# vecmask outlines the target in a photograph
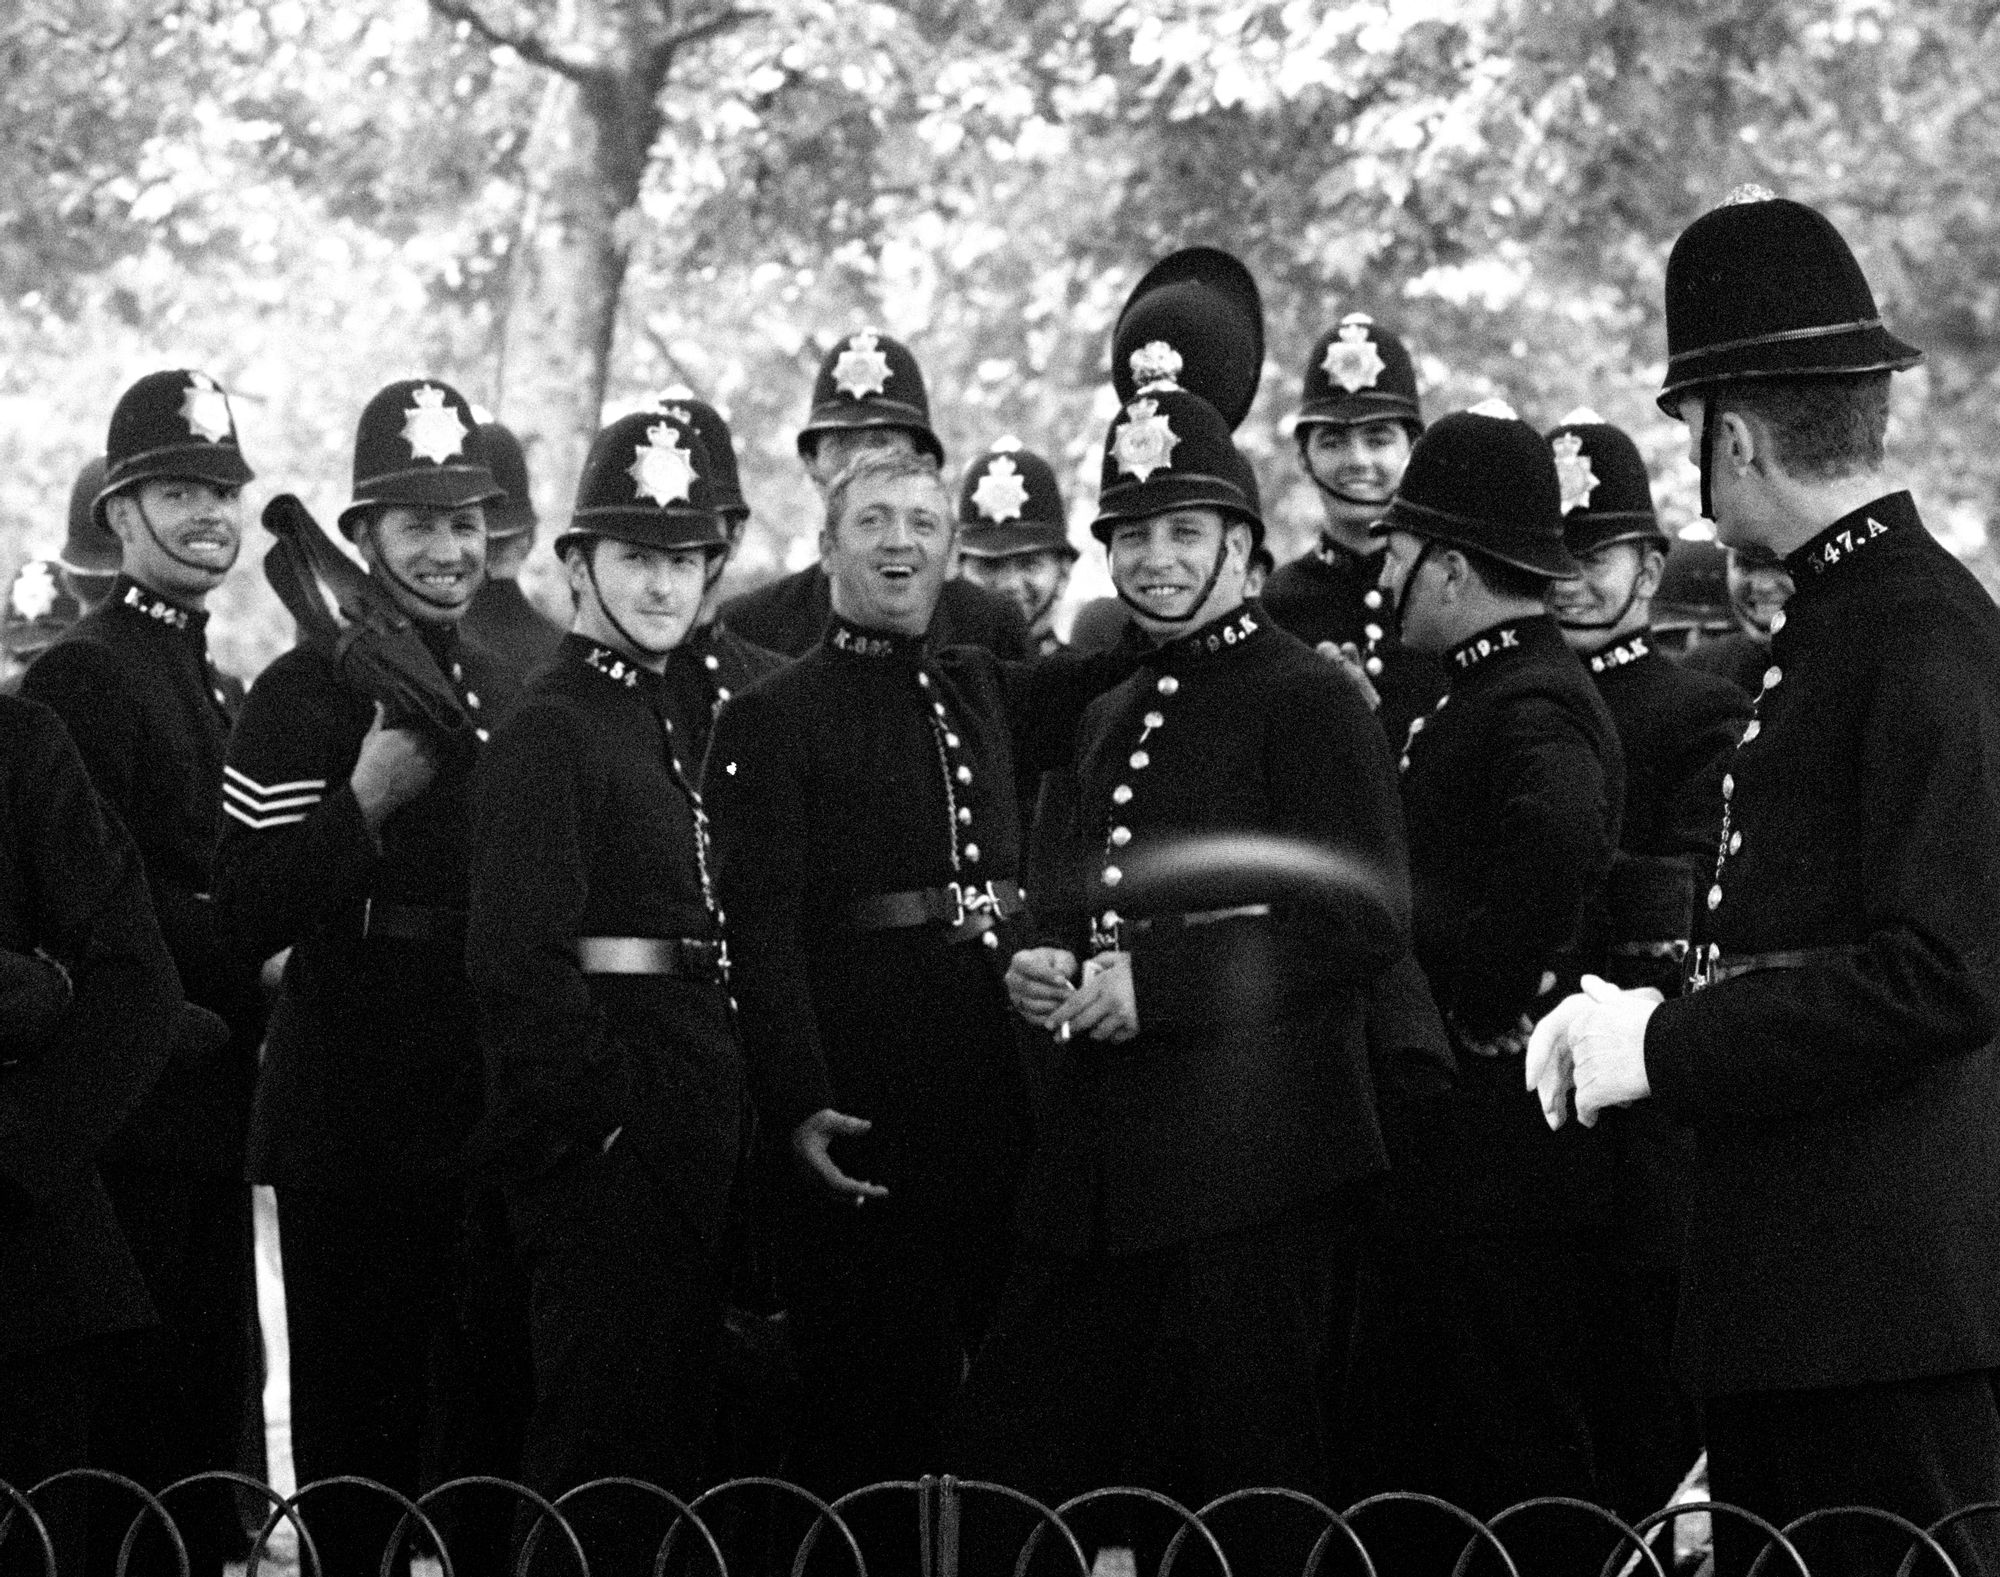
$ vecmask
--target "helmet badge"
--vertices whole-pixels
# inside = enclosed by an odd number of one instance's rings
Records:
[[[1587,508],[1592,493],[1601,480],[1595,474],[1590,457],[1582,453],[1582,440],[1576,433],[1562,433],[1552,441],[1556,469],[1561,490],[1561,512],[1566,515],[1579,508]]]
[[[413,405],[405,410],[402,437],[411,450],[413,458],[426,459],[438,464],[462,454],[468,430],[459,412],[447,403],[444,389],[424,384],[413,391]]]
[[[1154,471],[1171,468],[1171,453],[1181,440],[1172,430],[1169,418],[1159,412],[1157,403],[1149,399],[1139,399],[1127,408],[1126,419],[1113,440],[1112,451],[1122,473],[1135,476],[1142,485]]]
[[[179,413],[186,422],[192,435],[210,442],[221,442],[229,438],[232,428],[231,414],[226,395],[205,373],[191,372]]]
[[[891,370],[886,356],[880,351],[878,337],[871,328],[852,335],[834,367],[833,376],[836,389],[856,399],[879,395],[884,392],[891,378]]]
[[[1342,321],[1333,340],[1328,345],[1320,367],[1328,379],[1350,394],[1376,385],[1387,366],[1368,332],[1373,322],[1363,314],[1354,314]]]
[[[993,459],[974,490],[971,501],[982,517],[997,524],[1021,517],[1029,492],[1014,461],[1003,454]]]
[[[635,447],[634,459],[627,473],[633,478],[636,498],[649,498],[661,506],[689,500],[695,475],[690,452],[681,446],[678,433],[666,423],[660,423],[648,429],[645,443]]]

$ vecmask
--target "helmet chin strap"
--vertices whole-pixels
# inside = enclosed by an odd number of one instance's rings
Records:
[[[1713,523],[1715,519],[1712,491],[1713,451],[1718,404],[1715,394],[1711,392],[1704,395],[1703,408],[1703,424],[1698,463],[1700,492],[1699,505],[1701,516]]]
[[[463,611],[464,603],[437,597],[398,573],[391,565],[386,554],[381,551],[377,542],[374,568],[392,583],[425,605],[443,612],[459,613]],[[372,533],[376,523],[371,521],[364,527]]]
[[[1159,623],[1179,625],[1192,622],[1200,613],[1215,588],[1226,562],[1229,526],[1225,523],[1213,564],[1205,582],[1186,613],[1178,615],[1168,615],[1155,612],[1133,598],[1114,580],[1114,590],[1119,599],[1135,611]]]
[[[613,628],[626,643],[630,650],[652,658],[663,657],[673,649],[672,645],[657,648],[637,639],[611,609],[603,595],[595,571],[595,542],[585,554],[586,573],[599,608]]]
[[[182,555],[165,541],[152,521],[139,493],[135,490],[128,495],[138,513],[146,532],[158,550],[170,560],[190,570],[218,577],[225,576],[234,565],[235,555],[231,558],[230,563],[219,570],[213,565]]]
[[[1396,591],[1392,612],[1399,643],[1404,637],[1404,625],[1409,592],[1419,572],[1436,545],[1431,539],[1424,538],[1418,553]]]
[[[1558,625],[1561,629],[1581,632],[1590,632],[1614,629],[1623,622],[1637,601],[1639,582],[1644,573],[1643,560],[1639,570],[1635,575],[1625,600],[1616,613],[1607,619],[1597,620],[1556,619]]]

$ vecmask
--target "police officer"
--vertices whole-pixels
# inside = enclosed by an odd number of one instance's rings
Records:
[[[869,328],[844,336],[824,355],[815,381],[810,415],[797,440],[800,458],[823,498],[844,468],[862,453],[879,450],[924,457],[941,468],[944,448],[930,425],[928,394],[916,359],[900,341]],[[831,610],[828,574],[823,564],[817,563],[724,603],[721,621],[751,642],[790,658],[814,649],[828,625]],[[968,582],[954,581],[941,592],[930,638],[934,645],[980,644],[1003,658],[1026,656],[1027,636],[1011,601]]]
[[[722,577],[747,528],[752,511],[741,489],[733,435],[726,420],[714,406],[681,389],[662,395],[656,403],[667,414],[695,430],[710,461],[706,481],[726,542],[722,549],[709,554],[706,586],[694,625],[669,653],[662,678],[682,763],[691,780],[698,780],[715,716],[734,694],[784,665],[786,657],[758,645],[719,622],[717,615]]]
[[[84,611],[68,588],[62,568],[56,561],[36,558],[23,562],[9,590],[4,610],[0,610],[0,691],[15,692],[28,665],[81,619]]]
[[[300,1482],[353,1473],[415,1492],[437,1339],[446,1328],[462,1222],[457,1158],[479,1108],[478,1054],[464,963],[471,760],[448,756],[413,728],[387,725],[380,706],[347,686],[330,654],[302,644],[274,661],[257,680],[229,747],[217,894],[230,919],[263,955],[290,948],[256,1094],[249,1153],[253,1179],[275,1186],[284,1257],[291,1368],[293,1446]],[[499,660],[460,640],[457,625],[479,584],[485,557],[484,506],[501,494],[472,444],[474,421],[462,395],[438,379],[392,382],[365,406],[356,433],[353,498],[339,520],[378,583],[409,618],[483,737],[506,707],[511,681]],[[314,1540],[329,1571],[376,1565],[398,1517],[380,1498],[334,1490],[308,1506]]]
[[[1659,586],[1653,598],[1652,627],[1670,656],[1683,659],[1734,627],[1726,575],[1727,552],[1714,541],[1680,537],[1670,544]]]
[[[69,589],[85,613],[95,610],[108,596],[120,568],[122,553],[120,541],[95,506],[104,486],[108,461],[104,455],[93,456],[79,471],[70,495],[65,540],[56,558]]]
[[[1794,581],[1782,560],[1762,543],[1748,543],[1724,548],[1728,613],[1736,628],[1711,641],[1703,643],[1688,654],[1689,666],[1729,679],[1751,698],[1759,694],[1777,619],[1794,590]]]
[[[106,601],[37,659],[21,689],[62,717],[100,794],[137,840],[159,921],[189,999],[223,1017],[232,1033],[220,1053],[176,1059],[105,1156],[105,1179],[160,1310],[162,1325],[107,1380],[94,1433],[97,1462],[156,1488],[197,1471],[234,1467],[243,1412],[251,1305],[249,1193],[242,1178],[243,1145],[263,1016],[256,976],[259,958],[213,902],[225,749],[244,692],[207,655],[205,601],[234,568],[243,535],[241,488],[250,479],[225,391],[204,372],[179,370],[150,373],[122,394],[110,420],[104,480],[91,512],[121,543],[121,570]],[[218,1496],[185,1507],[191,1561],[205,1573],[219,1569],[231,1537]],[[99,1527],[107,1571],[130,1509],[114,1504]]]
[[[1300,464],[1314,485],[1324,517],[1317,541],[1303,556],[1273,571],[1265,590],[1265,606],[1282,627],[1316,647],[1322,641],[1349,648],[1381,700],[1380,714],[1389,741],[1399,747],[1410,721],[1428,710],[1443,691],[1445,678],[1435,655],[1404,648],[1386,614],[1380,580],[1382,543],[1369,532],[1388,506],[1424,426],[1413,359],[1401,337],[1363,312],[1351,312],[1320,339],[1308,359],[1294,430]]]
[[[59,719],[39,705],[0,695],[0,797],[9,809],[0,827],[0,1196],[0,1481],[25,1492],[55,1473],[90,1464],[92,1397],[106,1339],[146,1328],[156,1320],[143,1268],[130,1247],[101,1174],[100,1158],[165,1066],[181,992],[148,899],[145,867],[127,832],[106,811]],[[56,1493],[36,1498],[54,1541],[57,1571],[84,1569],[79,1498]],[[42,1571],[35,1534],[17,1516],[0,1570]],[[136,1510],[128,1496],[118,1538]]]
[[[734,698],[717,719],[702,786],[715,822],[717,890],[727,915],[745,1053],[762,1125],[794,1157],[779,1210],[780,1275],[804,1383],[800,1441],[787,1475],[824,1494],[937,1469],[943,1417],[1005,1273],[1013,1185],[1025,1138],[1024,1093],[1002,976],[1019,939],[1021,841],[1014,764],[1056,765],[1086,700],[1130,665],[1118,658],[1001,664],[979,647],[932,652],[925,639],[953,554],[956,514],[933,465],[914,455],[870,454],[833,483],[821,549],[832,583],[834,621],[816,651]]]
[[[1435,1492],[1483,1516],[1534,1493],[1597,1496],[1586,1410],[1589,1377],[1575,1360],[1577,1323],[1587,1313],[1594,1234],[1603,1231],[1603,1162],[1592,1145],[1554,1143],[1520,1088],[1520,1058],[1531,1014],[1561,982],[1575,980],[1586,917],[1617,848],[1624,767],[1607,707],[1543,606],[1548,583],[1578,572],[1563,543],[1559,483],[1548,442],[1499,402],[1443,418],[1420,438],[1395,498],[1376,530],[1388,540],[1382,583],[1404,644],[1442,655],[1450,686],[1431,713],[1412,722],[1401,762],[1413,881],[1415,951],[1458,1053],[1458,1086],[1452,1097],[1414,1115],[1391,1174],[1390,1210],[1363,1277],[1353,1393],[1370,1421],[1375,1485]]]
[[[1051,1504],[1107,1483],[1142,1485],[1196,1506],[1230,1490],[1264,1484],[1323,1494],[1329,1462],[1317,1386],[1327,1312],[1329,1240],[1360,1179],[1384,1166],[1362,1019],[1361,987],[1406,949],[1407,867],[1391,758],[1359,690],[1244,595],[1251,556],[1263,532],[1254,483],[1221,412],[1179,384],[1159,341],[1106,441],[1096,534],[1147,648],[1137,671],[1086,711],[1066,777],[1058,869],[1076,871],[1039,946],[1016,953],[1007,978],[1015,1007],[1038,1028],[1038,1143],[1022,1193],[1024,1251],[991,1336],[975,1361],[961,1415],[958,1470],[1020,1487]],[[1204,913],[1132,912],[1123,886],[1128,868],[1181,835],[1281,833],[1354,857],[1389,894],[1370,924],[1265,903]],[[1283,984],[1268,997],[1245,985],[1275,972]]]
[[[1671,1000],[1605,988],[1569,1000],[1539,1028],[1528,1071],[1555,1122],[1574,1096],[1584,1122],[1613,1106],[1653,1100],[1697,1130],[1699,1171],[1677,1352],[1704,1395],[1712,1493],[1780,1524],[1823,1505],[1877,1506],[1927,1526],[1957,1506],[2000,1498],[2000,1235],[2000,1068],[1992,1040],[2000,1007],[2000,839],[2000,613],[1972,575],[1926,532],[1913,500],[1883,474],[1889,376],[1921,358],[1884,326],[1863,273],[1839,233],[1818,211],[1751,187],[1696,221],[1678,238],[1667,266],[1668,373],[1660,404],[1688,423],[1708,513],[1726,545],[1769,548],[1798,585],[1776,626],[1752,721],[1727,767],[1722,828],[1702,901],[1708,930],[1693,993]],[[1909,1549],[1849,1523],[1799,1536],[1814,1572],[1872,1571]],[[1963,1572],[2000,1570],[2000,1530],[1976,1517],[1944,1542]],[[1762,1540],[1717,1518],[1718,1570],[1740,1574]]]
[[[960,573],[966,580],[1012,598],[1022,613],[1034,651],[1047,656],[1063,645],[1052,622],[1079,553],[1068,540],[1066,508],[1055,472],[1045,459],[1010,438],[999,440],[967,469],[958,491]]]
[[[1565,543],[1582,573],[1550,584],[1549,607],[1567,642],[1583,660],[1617,727],[1627,773],[1619,848],[1603,897],[1597,972],[1625,986],[1653,985],[1671,995],[1679,990],[1695,928],[1694,882],[1705,877],[1721,815],[1724,762],[1749,719],[1748,701],[1729,682],[1675,663],[1661,652],[1649,620],[1668,554],[1644,463],[1629,435],[1585,409],[1567,416],[1549,435],[1562,495]],[[1615,1181],[1614,1214],[1596,1273],[1628,1284],[1637,1317],[1599,1333],[1601,1383],[1590,1412],[1600,1486],[1611,1508],[1632,1519],[1663,1506],[1700,1451],[1697,1409],[1670,1379],[1671,1337],[1685,1227],[1689,1135],[1661,1113],[1634,1111],[1606,1123]]]
[[[570,526],[557,543],[578,608],[572,630],[487,753],[479,772],[467,957],[479,1013],[489,1095],[483,1145],[508,1177],[508,1215],[531,1273],[536,1401],[528,1432],[523,1479],[551,1498],[594,1478],[629,1475],[689,1497],[699,1490],[712,1417],[722,1286],[715,1255],[736,1162],[744,1082],[730,1015],[721,917],[711,888],[705,810],[676,752],[662,677],[669,654],[694,624],[712,559],[726,550],[707,451],[693,425],[664,412],[638,412],[602,430],[587,457]],[[594,1569],[645,1573],[664,1533],[621,1503],[579,1505]]]
[[[504,660],[521,681],[551,658],[561,644],[564,630],[527,599],[519,584],[520,569],[534,547],[538,524],[523,449],[516,435],[498,420],[479,423],[473,442],[504,496],[487,509],[488,552],[485,575],[461,623],[462,636]]]

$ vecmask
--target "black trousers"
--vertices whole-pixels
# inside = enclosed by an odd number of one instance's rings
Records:
[[[1310,1202],[1260,1226],[1140,1253],[1073,1260],[1024,1259],[1014,1274],[987,1340],[975,1359],[955,1418],[952,1471],[1021,1489],[1052,1506],[1088,1489],[1127,1484],[1170,1495],[1192,1510],[1231,1490],[1276,1485],[1324,1497],[1329,1468],[1318,1381],[1337,1262],[1341,1207],[1329,1199]],[[1307,1517],[1296,1549],[1280,1554],[1287,1524],[1280,1507],[1246,1506],[1238,1521],[1215,1529],[1238,1570],[1298,1569],[1323,1525]],[[988,1552],[980,1570],[1010,1571],[1019,1534]],[[1149,1542],[1114,1519],[1102,1532],[1103,1542]],[[973,1509],[967,1526],[1005,1528],[1009,1522]],[[1259,1533],[1255,1550],[1231,1540]]]
[[[583,1483],[616,1476],[636,1478],[690,1500],[701,1489],[713,1420],[715,1374],[722,1313],[720,1278],[708,1250],[627,1138],[604,1153],[587,1144],[542,1178],[508,1189],[508,1216],[529,1281],[535,1403],[527,1426],[523,1475],[526,1484],[552,1500]],[[611,1488],[590,1491],[564,1510],[584,1545],[591,1572],[609,1577],[645,1577],[675,1515],[636,1490]],[[555,1529],[542,1531],[537,1571],[574,1571]],[[517,1525],[525,1532],[535,1519],[525,1514]]]
[[[86,1466],[93,1365],[102,1344],[91,1344],[0,1359],[0,1481],[25,1494],[51,1475]],[[79,1489],[54,1489],[35,1499],[35,1508],[49,1530],[59,1574],[82,1570],[85,1534],[84,1495]],[[34,1535],[17,1515],[0,1549],[0,1577],[42,1577],[45,1553]],[[14,1512],[11,1499],[0,1507],[0,1519]]]
[[[90,1465],[123,1474],[156,1492],[192,1473],[236,1469],[249,1377],[250,1331],[253,1319],[250,1187],[237,1175],[194,1177],[171,1171],[105,1165],[103,1178],[161,1323],[108,1346],[91,1411]],[[238,1558],[243,1541],[233,1490],[211,1486],[183,1491],[167,1503],[186,1544],[191,1577],[217,1577],[225,1560]],[[140,1507],[131,1496],[100,1488],[91,1492],[89,1572],[104,1577],[113,1572],[121,1543]],[[148,1522],[131,1555],[133,1574],[175,1571],[174,1552]]]
[[[368,1198],[282,1185],[276,1189],[290,1347],[293,1454],[299,1485],[344,1474],[367,1477],[414,1498],[423,1488],[423,1466],[437,1436],[436,1395],[450,1333],[462,1224],[461,1201],[450,1188]],[[324,1577],[374,1577],[402,1512],[388,1497],[338,1486],[306,1496],[300,1511],[319,1553]]]
[[[2000,1499],[2000,1409],[1994,1372],[1976,1372],[1838,1389],[1754,1393],[1710,1399],[1706,1408],[1711,1499],[1743,1507],[1780,1527],[1820,1507],[1858,1505],[1890,1510],[1925,1528],[1959,1507]],[[1814,1577],[1887,1577],[1911,1550],[1910,1538],[1851,1518],[1800,1532],[1796,1541]],[[1963,1577],[1991,1577],[2000,1572],[2000,1514],[1981,1512],[1940,1541]],[[1717,1577],[1742,1577],[1765,1541],[1754,1528],[1716,1514]],[[1774,1554],[1764,1568],[1774,1575],[1792,1570],[1790,1563]],[[1914,1570],[1929,1577],[1943,1569],[1926,1558]]]

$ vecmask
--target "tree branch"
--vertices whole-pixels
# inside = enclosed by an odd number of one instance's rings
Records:
[[[653,69],[663,80],[678,50],[722,35],[752,21],[766,17],[769,13],[764,10],[744,7],[729,7],[687,27],[674,32],[653,45],[650,53]]]
[[[596,83],[603,76],[602,69],[588,60],[564,52],[549,43],[537,31],[505,28],[495,23],[484,14],[476,0],[428,0],[432,9],[447,20],[465,24],[491,44],[510,49],[526,60],[580,84]]]

